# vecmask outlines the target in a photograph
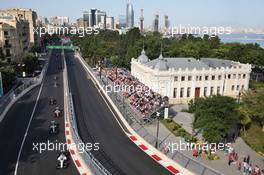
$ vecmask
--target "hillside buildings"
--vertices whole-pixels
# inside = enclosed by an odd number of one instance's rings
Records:
[[[39,43],[39,39],[36,33],[34,33],[34,28],[36,28],[37,13],[34,11],[30,9],[8,9],[4,10],[0,10],[0,16],[13,16],[17,18],[17,20],[23,21],[27,21],[29,26],[29,39],[30,47],[34,46],[34,45]]]
[[[45,26],[49,24],[49,22],[47,18],[42,16],[38,16],[36,22],[38,27],[39,26]]]
[[[4,10],[0,10],[0,50],[1,54],[5,56],[9,61],[16,62],[20,62],[22,59],[24,54],[28,52],[32,47],[39,44],[39,40],[38,36],[34,33],[34,30],[37,24],[36,23],[37,16],[36,12],[31,10],[32,9],[6,9]]]
[[[49,18],[49,23],[54,26],[68,26],[69,24],[69,17],[65,16],[53,16]]]
[[[78,18],[76,21],[76,26],[79,28],[87,28],[88,27],[88,23],[85,19],[84,21],[84,18]]]
[[[28,52],[29,50],[30,34],[29,23],[26,21],[17,19],[16,17],[12,16],[4,16],[0,17],[0,51],[8,60],[13,62],[17,62],[21,61],[23,54]]]

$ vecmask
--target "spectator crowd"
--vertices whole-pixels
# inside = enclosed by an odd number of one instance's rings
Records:
[[[143,117],[147,117],[156,109],[160,107],[165,105],[166,103],[164,99],[160,94],[154,92],[146,86],[140,82],[134,77],[131,74],[127,69],[121,68],[113,68],[109,70],[108,70],[106,75],[108,79],[109,79],[114,83],[118,85],[123,86],[129,87],[130,90],[122,91],[122,95],[128,99],[130,104],[141,113]]]
[[[242,157],[243,162],[238,159],[240,158],[239,155],[234,151],[236,150],[230,149],[228,153],[228,164],[229,166],[233,165],[237,166],[238,171],[239,171],[244,175],[264,175],[264,170],[262,170],[257,166],[259,165],[253,165],[250,160],[250,156],[249,155],[246,157]]]

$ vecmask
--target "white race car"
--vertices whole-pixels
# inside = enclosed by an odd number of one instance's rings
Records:
[[[57,103],[56,99],[52,97],[49,99],[49,105],[56,105]]]
[[[55,121],[51,121],[50,125],[49,126],[49,133],[52,134],[57,134],[58,132],[58,125]]]
[[[54,113],[55,118],[56,117],[60,117],[61,115],[61,111],[58,106],[57,108],[56,106]]]
[[[64,169],[68,167],[68,152],[60,152],[58,156],[57,157],[57,163],[56,168],[59,169]]]

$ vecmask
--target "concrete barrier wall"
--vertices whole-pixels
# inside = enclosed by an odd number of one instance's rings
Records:
[[[41,74],[36,78],[34,78],[33,82],[34,82],[33,84],[28,86],[29,87],[23,88],[24,84],[13,90],[13,92],[10,93],[9,94],[11,100],[7,105],[3,111],[0,115],[0,122],[2,121],[7,113],[14,104],[22,97],[27,93],[36,87],[40,85],[41,85],[42,82],[47,70],[49,62],[50,54],[49,54],[47,58],[47,60],[44,67],[43,68]],[[14,92],[17,89],[19,88],[22,87],[22,92],[17,95]]]

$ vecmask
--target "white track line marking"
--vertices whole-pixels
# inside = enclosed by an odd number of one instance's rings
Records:
[[[29,122],[27,126],[27,128],[23,138],[19,152],[17,159],[15,168],[14,175],[17,175],[17,173],[19,162],[23,148],[28,132],[33,118],[38,102],[41,94],[44,82],[44,80],[41,85],[40,89],[38,93],[37,99],[32,112],[31,115]]]

